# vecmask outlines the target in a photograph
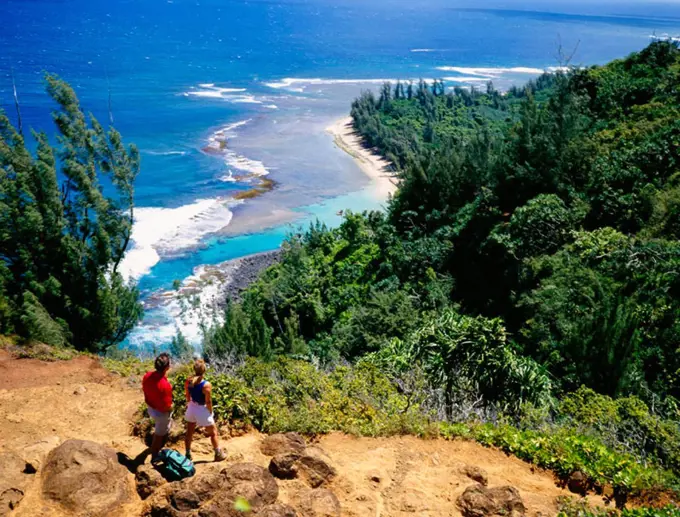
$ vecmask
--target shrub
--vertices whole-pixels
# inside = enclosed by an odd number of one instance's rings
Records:
[[[547,432],[528,430],[522,431],[510,425],[470,424],[458,424],[452,425],[444,423],[440,426],[443,437],[472,439],[484,445],[497,447],[505,452],[543,468],[553,471],[563,480],[578,470],[586,475],[592,488],[602,488],[608,485],[613,487],[616,495],[626,495],[653,488],[664,488],[675,489],[678,481],[671,472],[641,465],[633,455],[613,451],[597,438],[579,435],[568,429],[560,429]]]
[[[281,357],[269,363],[250,358],[232,376],[226,374],[207,376],[213,387],[213,403],[215,415],[219,422],[238,427],[251,425],[264,433],[295,431],[307,434],[315,434],[339,431],[354,435],[377,436],[400,434],[428,435],[436,433],[436,428],[424,414],[419,405],[398,391],[385,374],[370,364],[338,367],[331,372],[323,372],[308,362]],[[178,413],[184,410],[184,383],[190,372],[185,372],[177,375],[175,382],[175,399]]]

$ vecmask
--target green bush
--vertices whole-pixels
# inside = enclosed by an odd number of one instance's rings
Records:
[[[419,405],[400,393],[387,377],[374,366],[367,364],[338,367],[329,373],[321,371],[311,364],[303,361],[280,357],[270,363],[251,358],[232,375],[208,375],[207,379],[212,383],[214,412],[219,422],[235,426],[251,426],[268,433],[294,431],[309,434],[315,434],[339,431],[354,435],[377,436],[400,434],[428,435],[436,432],[436,428],[423,414]],[[189,375],[188,371],[177,375],[174,381],[177,412],[183,412],[185,403],[184,383]]]
[[[680,517],[680,508],[672,504],[662,508],[640,507],[641,508],[625,509],[621,512],[608,508],[594,508],[589,506],[585,500],[575,500],[571,498],[561,498],[558,502],[559,512],[557,517]]]
[[[448,438],[460,437],[466,439],[472,439],[484,445],[496,447],[523,460],[554,472],[563,480],[578,470],[586,475],[593,488],[602,488],[608,485],[613,487],[615,494],[625,495],[653,488],[662,488],[675,489],[679,482],[671,472],[642,465],[633,455],[616,452],[605,445],[597,438],[577,435],[572,430],[562,429],[545,432],[529,430],[522,431],[508,424],[495,425],[487,424],[445,424],[441,424],[441,434]]]
[[[572,426],[586,432],[590,432],[600,437],[606,444],[619,450],[631,452],[643,460],[656,462],[676,472],[680,472],[680,427],[677,420],[677,407],[672,415],[672,408],[664,408],[671,418],[665,418],[653,413],[643,401],[633,396],[615,399],[599,394],[588,388],[583,387],[561,400],[558,410],[558,414],[562,425]]]

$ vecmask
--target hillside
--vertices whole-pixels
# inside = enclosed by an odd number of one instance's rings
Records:
[[[143,441],[131,435],[136,410],[142,399],[137,380],[128,380],[107,371],[95,359],[80,357],[66,361],[47,362],[34,359],[18,359],[0,350],[0,371],[3,377],[0,392],[0,419],[4,422],[0,442],[0,453],[5,459],[14,451],[37,468],[37,474],[11,472],[12,461],[0,461],[0,487],[3,493],[13,485],[25,493],[12,516],[68,516],[85,514],[63,509],[43,497],[41,488],[45,455],[51,450],[69,439],[91,440],[132,458],[144,450]],[[334,433],[314,441],[332,460],[338,475],[327,487],[337,496],[344,516],[395,516],[418,515],[427,516],[462,515],[455,503],[466,487],[475,484],[462,472],[465,466],[478,467],[487,473],[490,486],[515,486],[527,508],[526,516],[556,514],[555,498],[570,495],[568,491],[558,488],[552,475],[535,469],[523,462],[497,451],[466,441],[424,440],[412,437],[360,438]],[[221,467],[247,462],[267,467],[271,458],[259,451],[263,436],[254,431],[232,438],[223,433],[229,458]],[[299,480],[279,480],[279,502],[298,504],[305,485]],[[212,453],[208,440],[202,437],[195,447],[199,475],[216,467],[210,463],[203,463]],[[143,501],[136,496],[129,501],[124,512],[116,515],[139,516],[146,510]],[[0,509],[0,515],[8,515],[6,506]],[[129,472],[130,484],[135,477]]]

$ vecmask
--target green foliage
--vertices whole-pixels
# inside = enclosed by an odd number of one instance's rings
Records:
[[[680,250],[679,242],[680,99],[675,93],[680,76],[680,50],[671,42],[656,42],[640,52],[602,66],[549,74],[503,95],[488,84],[486,92],[457,88],[448,94],[441,81],[385,85],[377,95],[367,91],[352,104],[353,125],[364,141],[390,159],[402,183],[385,213],[347,214],[339,228],[330,230],[318,224],[287,239],[280,264],[273,266],[227,311],[225,324],[209,332],[206,348],[217,355],[248,354],[270,359],[280,354],[302,356],[328,367],[343,360],[379,371],[408,399],[453,423],[473,414],[492,422],[499,411],[518,427],[448,424],[448,432],[496,445],[565,476],[580,468],[596,483],[613,484],[621,493],[675,482],[658,466],[678,472],[678,420],[675,398],[680,397]],[[264,428],[313,430],[330,428],[312,401],[291,415],[284,411],[268,425],[261,413],[257,425]],[[247,379],[236,378],[229,390],[250,409],[254,395]],[[280,409],[290,406],[289,398],[274,393],[278,382],[267,384]],[[273,379],[288,379],[287,374],[262,366]],[[333,414],[344,430],[357,428]]]
[[[647,507],[633,508],[628,508],[619,512],[613,509],[605,508],[590,507],[587,503],[587,501],[561,498],[558,502],[559,510],[558,517],[680,517],[680,507],[673,505],[669,505],[662,508]]]
[[[323,372],[307,362],[280,357],[269,363],[250,358],[232,375],[207,375],[213,387],[213,401],[215,416],[221,422],[236,426],[250,425],[267,433],[291,431],[313,434],[337,431],[366,436],[380,436],[403,434],[425,435],[433,431],[433,426],[423,414],[418,404],[401,394],[385,375],[376,368],[366,364],[353,367],[339,367],[329,372]],[[185,402],[183,387],[188,373],[181,373],[174,379],[176,410],[182,412]]]
[[[116,130],[105,131],[95,118],[85,116],[72,89],[57,77],[47,75],[47,91],[59,107],[53,116],[59,133],[59,147],[52,147],[44,133],[32,133],[37,145],[35,155],[30,154],[22,136],[14,129],[6,115],[0,111],[0,331],[11,332],[59,346],[70,344],[78,349],[103,350],[121,341],[142,316],[136,288],[125,284],[117,269],[129,243],[132,228],[134,182],[139,169],[139,153],[134,146],[126,148]],[[112,197],[106,197],[100,181],[103,177],[111,186]]]
[[[172,356],[177,359],[182,360],[188,360],[192,358],[194,354],[194,348],[183,335],[179,329],[176,334],[172,339],[169,347],[169,351]]]
[[[442,424],[441,431],[442,435],[449,438],[459,437],[474,440],[485,445],[496,447],[519,458],[554,472],[564,480],[575,471],[583,472],[591,484],[598,487],[612,486],[617,494],[635,494],[647,489],[663,487],[675,489],[677,483],[676,478],[669,472],[644,466],[633,456],[612,451],[598,439],[575,434],[568,430],[546,433],[530,430],[523,431],[509,425],[473,424]]]
[[[666,413],[666,417],[654,413],[643,401],[636,397],[628,397],[615,399],[599,394],[588,388],[582,387],[577,391],[566,396],[560,402],[557,414],[562,425],[597,436],[612,448],[632,453],[642,460],[656,462],[677,473],[680,472],[680,425],[677,402],[668,400],[665,406],[657,409]]]

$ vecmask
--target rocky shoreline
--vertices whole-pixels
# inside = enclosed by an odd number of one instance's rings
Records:
[[[237,301],[241,301],[241,293],[251,284],[256,281],[261,273],[269,267],[279,262],[282,256],[282,249],[272,250],[231,260],[216,267],[227,266],[229,270],[229,279],[224,287],[224,300]]]

